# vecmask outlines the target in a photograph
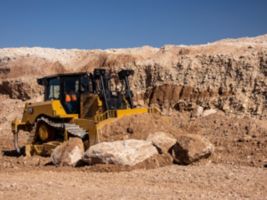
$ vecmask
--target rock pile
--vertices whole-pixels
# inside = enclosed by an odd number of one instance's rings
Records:
[[[82,162],[90,165],[101,164],[112,164],[122,166],[135,166],[151,158],[157,159],[161,159],[162,157],[156,155],[162,155],[163,157],[172,156],[173,162],[180,164],[188,164],[210,156],[214,149],[213,145],[199,136],[193,135],[181,135],[176,139],[167,133],[161,132],[155,132],[154,134],[150,134],[146,140],[138,140],[134,139],[122,140],[111,142],[103,142],[92,146],[84,152],[82,140],[74,138],[58,146],[53,152],[51,156],[52,163],[57,166],[76,166]]]

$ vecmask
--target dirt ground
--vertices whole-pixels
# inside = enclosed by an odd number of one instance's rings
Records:
[[[267,125],[266,121],[234,116],[226,116],[222,113],[217,113],[209,116],[192,119],[185,114],[166,116],[151,115],[135,116],[119,120],[110,127],[106,127],[102,140],[111,140],[133,138],[144,139],[150,132],[159,131],[165,131],[175,136],[183,133],[199,134],[209,139],[215,146],[215,153],[209,158],[188,166],[173,165],[168,157],[158,156],[144,162],[134,167],[124,167],[109,165],[86,166],[78,168],[65,167],[59,168],[52,166],[49,158],[35,156],[28,158],[21,156],[17,158],[12,150],[12,135],[7,123],[3,121],[0,139],[0,149],[2,153],[0,157],[0,199],[83,199],[267,199],[267,171],[266,167],[267,143]],[[21,134],[21,144],[25,142],[27,137],[25,133],[24,138]],[[127,133],[127,127],[131,127],[134,133]]]
[[[155,169],[147,170],[141,169],[132,171],[116,172],[91,172],[86,170],[76,169],[60,169],[56,168],[45,170],[36,169],[30,170],[0,171],[0,199],[97,199],[266,199],[267,195],[267,171],[260,168],[237,166],[217,164],[207,164],[200,166],[182,166],[174,165]]]

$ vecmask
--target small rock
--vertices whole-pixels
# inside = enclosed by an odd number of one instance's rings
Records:
[[[205,117],[209,115],[214,114],[217,112],[215,109],[207,109],[209,110],[204,110],[202,115],[204,116],[202,117]]]
[[[136,165],[134,166],[138,169],[139,168],[152,169],[165,166],[171,165],[173,164],[173,160],[171,155],[169,154],[158,154],[149,158],[144,161],[139,163]]]
[[[214,147],[210,142],[203,138],[197,135],[188,134],[186,135],[182,135],[177,138],[177,142],[173,147],[171,151],[173,157],[175,162],[179,164],[184,164],[186,165],[199,160],[202,158],[205,158],[211,155],[214,151]]]
[[[203,113],[204,108],[201,106],[197,106],[192,112],[192,115],[193,119],[195,117],[201,117]]]
[[[82,158],[84,151],[84,146],[82,140],[79,138],[70,138],[70,140],[65,142],[58,146],[54,149],[51,155],[51,160],[54,165],[59,166],[76,166],[78,163]]]
[[[168,153],[172,146],[176,143],[176,139],[174,137],[167,133],[163,132],[154,132],[156,133],[149,134],[148,138],[147,136],[147,141],[150,141],[159,149],[160,153]]]
[[[113,164],[133,166],[153,156],[154,155],[159,154],[157,150],[150,141],[137,140],[133,139],[129,139],[129,140],[109,142],[105,142],[97,144],[92,146],[85,152],[83,157],[83,161],[89,164],[96,164],[100,163],[105,164]]]
[[[126,131],[128,132],[126,133],[133,134],[134,133],[133,129],[129,127],[128,127]]]
[[[236,140],[238,141],[236,142],[240,142],[239,143],[246,141],[242,138],[240,138]]]

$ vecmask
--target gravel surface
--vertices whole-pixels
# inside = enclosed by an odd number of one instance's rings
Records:
[[[25,171],[21,170],[10,172],[0,171],[0,199],[42,199],[267,199],[267,170],[262,168],[242,167],[227,165],[221,165],[207,164],[202,166],[176,166],[176,165],[150,170],[138,170],[127,172],[92,172],[84,170],[76,169],[57,168],[56,170],[37,170]]]

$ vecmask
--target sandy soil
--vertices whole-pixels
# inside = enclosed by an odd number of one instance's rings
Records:
[[[215,153],[209,158],[188,166],[173,165],[168,158],[162,156],[154,158],[134,167],[124,167],[109,165],[86,166],[78,168],[65,167],[59,168],[51,165],[49,158],[35,156],[28,158],[21,156],[16,158],[12,149],[12,134],[1,135],[0,149],[3,153],[0,157],[0,199],[81,199],[267,199],[267,178],[266,159],[266,150],[267,134],[266,121],[225,116],[221,114],[216,114],[209,116],[190,120],[184,116],[148,116],[144,115],[140,118],[132,117],[116,122],[112,128],[113,132],[109,131],[110,127],[106,129],[106,137],[112,140],[124,138],[143,138],[153,130],[166,130],[175,136],[187,132],[203,135],[215,145]],[[131,123],[134,132],[128,136],[125,132]],[[141,123],[143,129],[134,125],[145,120],[149,126]],[[25,142],[25,135],[20,142]]]
[[[91,172],[86,170],[76,169],[30,170],[20,170],[11,172],[5,171],[0,171],[0,199],[85,199],[267,199],[267,171],[263,169],[248,167],[240,167],[228,165],[221,165],[207,164],[202,166],[180,166],[176,165],[149,170],[137,170],[129,172]]]

